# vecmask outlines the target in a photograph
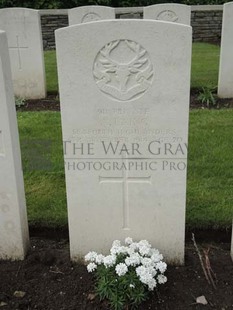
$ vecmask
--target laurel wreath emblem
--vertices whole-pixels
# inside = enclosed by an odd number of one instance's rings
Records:
[[[100,50],[95,59],[93,67],[93,75],[98,88],[109,97],[121,101],[126,101],[138,98],[143,95],[152,83],[154,73],[152,64],[148,52],[139,44],[130,40],[116,40],[107,44]]]

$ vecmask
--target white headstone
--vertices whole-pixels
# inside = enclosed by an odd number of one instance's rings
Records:
[[[32,98],[30,99],[42,98],[46,97],[45,75],[43,49],[40,18],[39,11],[30,9],[19,8],[0,9],[0,29],[6,31],[8,40],[9,49],[12,73],[15,95],[21,98]]]
[[[159,4],[148,6],[143,8],[143,18],[146,19],[152,19],[170,22],[179,23],[183,24],[190,25],[191,15],[191,7],[187,5],[171,3],[167,3],[165,4]]]
[[[219,68],[218,91],[218,96],[221,98],[233,98],[233,35],[232,37],[233,29],[233,2],[229,2],[224,4],[223,9],[223,15],[222,30],[221,41],[220,64]]]
[[[130,236],[137,240],[146,239],[161,250],[167,260],[172,263],[183,263],[184,257],[186,174],[191,52],[191,30],[189,26],[154,21],[132,20],[114,20],[89,23],[61,29],[56,32],[57,56],[61,101],[69,222],[71,250],[71,256],[74,261],[91,250],[107,252],[113,240]]]
[[[12,83],[9,56],[6,34],[0,30],[0,112],[0,185],[0,259],[23,259],[27,250],[29,238],[28,235],[28,227],[26,211],[24,188],[20,151],[15,105],[13,93],[13,87]]]
[[[74,9],[69,9],[68,12],[69,25],[72,25],[84,23],[96,21],[100,20],[115,19],[115,9],[110,7],[104,6],[81,6],[83,7],[72,8]]]

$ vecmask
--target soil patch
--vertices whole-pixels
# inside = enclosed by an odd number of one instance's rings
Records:
[[[29,310],[33,309],[44,310],[109,310],[110,308],[106,301],[100,302],[94,294],[93,278],[92,274],[88,274],[84,265],[71,263],[69,257],[69,245],[66,239],[57,241],[48,239],[35,238],[31,238],[31,247],[27,257],[24,261],[18,262],[0,261],[0,273],[1,277],[0,286],[0,308],[4,310]],[[140,310],[159,309],[183,310],[192,309],[217,309],[222,310],[233,309],[233,265],[230,255],[230,243],[218,243],[220,244],[206,243],[198,244],[200,249],[209,249],[209,254],[210,264],[216,278],[216,289],[209,285],[204,276],[199,259],[193,244],[187,242],[186,247],[186,261],[185,266],[179,267],[169,266],[166,274],[168,278],[168,282],[160,288],[158,292],[153,292],[150,299],[139,307]],[[196,297],[204,295],[208,303],[207,305],[195,304]],[[25,292],[25,297],[17,297],[13,295],[17,291]]]
[[[17,111],[60,111],[60,103],[58,95],[54,94],[51,94],[46,97],[47,98],[39,99],[31,99],[25,100],[24,104],[19,107],[15,107],[17,108]]]
[[[232,235],[231,231],[231,227],[227,228],[229,229],[219,230],[221,229],[216,230],[210,229],[186,229],[185,234],[187,243],[188,242],[193,239],[192,238],[192,234],[194,233],[198,241],[204,243],[210,242],[209,243],[213,242],[218,243],[230,243],[231,241],[231,235]],[[68,225],[61,226],[57,227],[52,227],[35,225],[31,225],[29,226],[30,232],[30,236],[33,237],[44,239],[50,239],[59,241],[61,239],[67,239],[68,241],[69,236]]]
[[[22,106],[18,107],[17,108],[18,111],[60,111],[60,105],[59,96],[56,94],[49,94],[46,99],[26,100]],[[197,98],[200,92],[200,90],[196,89],[192,89],[190,95],[190,109],[207,109],[211,108],[212,109],[233,108],[233,98],[227,99],[223,99],[217,98],[216,100],[216,104],[213,106],[209,107],[205,104],[200,102],[201,101]]]

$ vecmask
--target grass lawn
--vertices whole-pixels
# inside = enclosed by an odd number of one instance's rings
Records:
[[[209,228],[220,228],[231,227],[232,221],[233,189],[233,163],[232,159],[233,127],[233,109],[229,110],[222,110],[218,111],[214,110],[195,110],[190,112],[189,148],[187,199],[187,227]]]
[[[52,50],[53,51],[46,51],[44,52],[45,66],[46,76],[47,90],[49,93],[58,92],[58,78],[57,69],[56,56],[56,52]]]
[[[189,154],[188,171],[187,212],[187,227],[192,228],[226,228],[231,226],[232,218],[233,190],[233,165],[232,156],[233,134],[233,110],[195,110],[190,112]],[[25,181],[26,194],[29,218],[30,224],[34,224],[54,226],[62,226],[67,224],[67,219],[65,189],[65,181],[63,164],[62,149],[61,124],[59,112],[19,112],[18,117]]]
[[[25,187],[29,220],[31,224],[36,224],[54,226],[67,225],[66,199],[63,158],[62,143],[60,112],[24,112],[18,114],[18,121],[22,154],[23,167],[24,171]]]
[[[205,86],[217,86],[218,80],[219,61],[220,53],[220,47],[216,45],[205,43],[194,43],[192,51],[192,57],[191,80],[191,88],[197,88]]]
[[[219,46],[211,44],[203,43],[193,43],[192,60],[191,86],[191,88],[199,88],[205,86],[216,86],[218,79],[218,71],[220,50]],[[58,90],[57,72],[56,63],[56,56],[55,51],[45,51],[45,64],[46,70],[47,88],[48,92],[57,92]]]

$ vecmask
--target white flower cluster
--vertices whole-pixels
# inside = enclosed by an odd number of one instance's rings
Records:
[[[125,275],[130,269],[134,268],[137,276],[143,284],[147,285],[149,290],[153,290],[158,284],[163,284],[167,282],[167,278],[163,275],[167,268],[167,264],[162,261],[163,257],[157,249],[152,248],[149,242],[145,240],[141,240],[140,242],[133,242],[132,238],[125,238],[125,245],[122,245],[118,239],[114,241],[110,250],[110,255],[105,256],[92,251],[88,253],[85,257],[85,261],[90,263],[87,266],[88,272],[92,272],[96,270],[99,265],[103,265],[107,268],[114,267],[116,275],[120,277]],[[130,288],[134,288],[134,284],[130,284]]]

